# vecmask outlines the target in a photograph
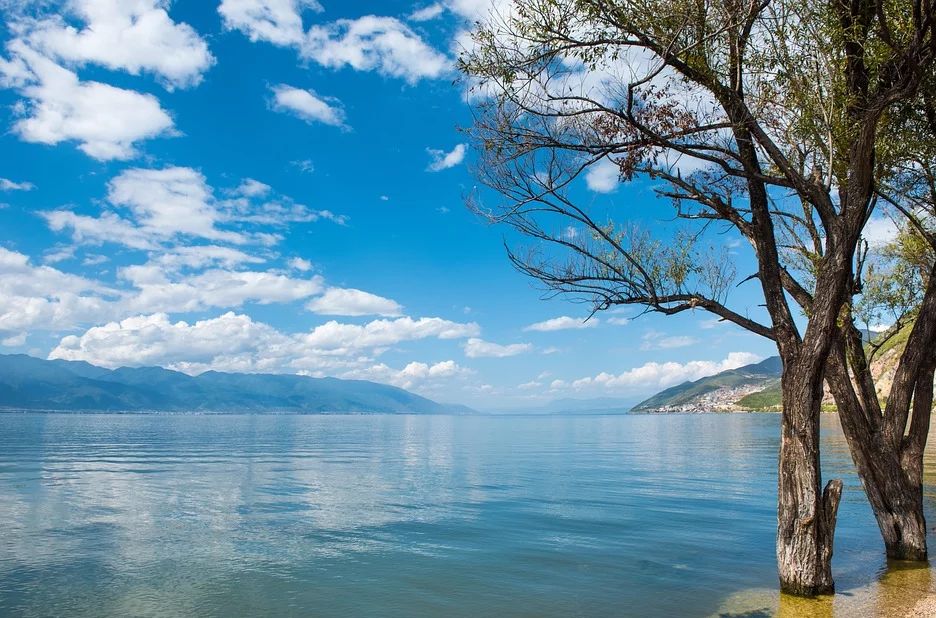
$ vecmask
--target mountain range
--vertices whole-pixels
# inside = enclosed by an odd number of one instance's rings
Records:
[[[166,412],[272,412],[310,414],[333,413],[463,414],[475,412],[466,406],[441,404],[399,388],[367,381],[290,375],[225,373],[210,371],[194,376],[157,367],[107,369],[79,361],[45,360],[25,355],[0,355],[0,408],[8,410]]]
[[[756,408],[756,406],[745,406],[740,403],[745,399],[762,392],[771,391],[779,382],[783,364],[778,356],[772,356],[760,362],[729,370],[694,381],[683,383],[664,390],[634,406],[631,412],[691,412],[732,411]]]
[[[611,397],[598,397],[594,398],[566,398],[556,399],[542,404],[518,408],[499,409],[496,413],[518,415],[548,415],[552,414],[571,415],[598,415],[627,413],[632,407],[635,399],[630,399]]]

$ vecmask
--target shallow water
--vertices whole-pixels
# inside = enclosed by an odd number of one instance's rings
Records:
[[[43,415],[0,414],[0,615],[7,616],[766,616],[897,615],[936,585],[929,569],[888,569],[873,517],[855,477],[835,416],[824,416],[824,469],[846,480],[833,564],[839,595],[808,604],[777,595],[774,556],[778,415],[704,415],[555,417]],[[936,456],[927,460],[928,521],[936,523]]]

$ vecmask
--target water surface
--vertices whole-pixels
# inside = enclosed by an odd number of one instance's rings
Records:
[[[559,417],[46,415],[0,414],[0,616],[677,616],[866,615],[900,611],[935,586],[928,569],[888,569],[874,520],[854,474],[835,416],[824,417],[824,469],[846,480],[833,565],[840,595],[804,606],[777,594],[774,558],[776,471],[779,417],[774,414]],[[936,520],[936,458],[928,455],[926,504],[931,527]]]

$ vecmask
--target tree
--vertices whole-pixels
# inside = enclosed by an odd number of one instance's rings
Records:
[[[874,256],[864,272],[857,271],[854,284],[857,301],[848,302],[843,311],[841,329],[829,360],[827,380],[834,395],[845,435],[881,532],[889,558],[921,561],[927,558],[926,530],[922,499],[923,454],[929,431],[936,363],[936,179],[936,111],[929,98],[936,93],[928,87],[910,111],[911,117],[892,138],[907,146],[908,157],[900,160],[878,186],[880,200],[891,206],[901,227],[898,237]],[[874,356],[896,336],[906,336],[906,342],[895,369],[894,379],[884,404],[880,401],[869,369]],[[892,322],[892,326],[872,343],[863,344],[855,318],[871,323]]]
[[[784,401],[779,462],[777,561],[782,590],[810,596],[834,589],[830,565],[841,481],[820,485],[819,414],[827,359],[842,339],[842,312],[854,296],[862,231],[878,201],[879,145],[892,129],[898,106],[915,99],[934,55],[934,7],[927,2],[906,3],[778,0],[516,0],[478,25],[460,63],[471,87],[477,115],[471,131],[480,148],[479,177],[506,199],[490,210],[478,201],[473,207],[494,221],[509,225],[534,241],[527,250],[507,249],[512,263],[553,290],[591,302],[597,311],[624,304],[670,315],[699,308],[776,342],[783,364],[781,385]],[[650,177],[662,186],[657,192],[672,201],[686,230],[665,242],[571,197],[572,182],[598,165],[614,165],[623,181]],[[728,227],[752,244],[758,272],[741,281],[758,280],[765,301],[766,321],[731,308],[728,293],[736,283],[733,265],[706,250],[707,230]],[[566,234],[569,222],[585,233]]]

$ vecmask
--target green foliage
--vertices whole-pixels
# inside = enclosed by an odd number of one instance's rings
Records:
[[[746,410],[759,411],[780,411],[782,408],[782,395],[779,383],[775,383],[761,391],[749,394],[738,401],[736,405]]]
[[[894,240],[881,247],[873,249],[869,255],[864,274],[862,292],[854,307],[854,315],[866,325],[893,324],[898,328],[909,320],[922,300],[934,261],[933,249],[917,230],[905,225]]]

